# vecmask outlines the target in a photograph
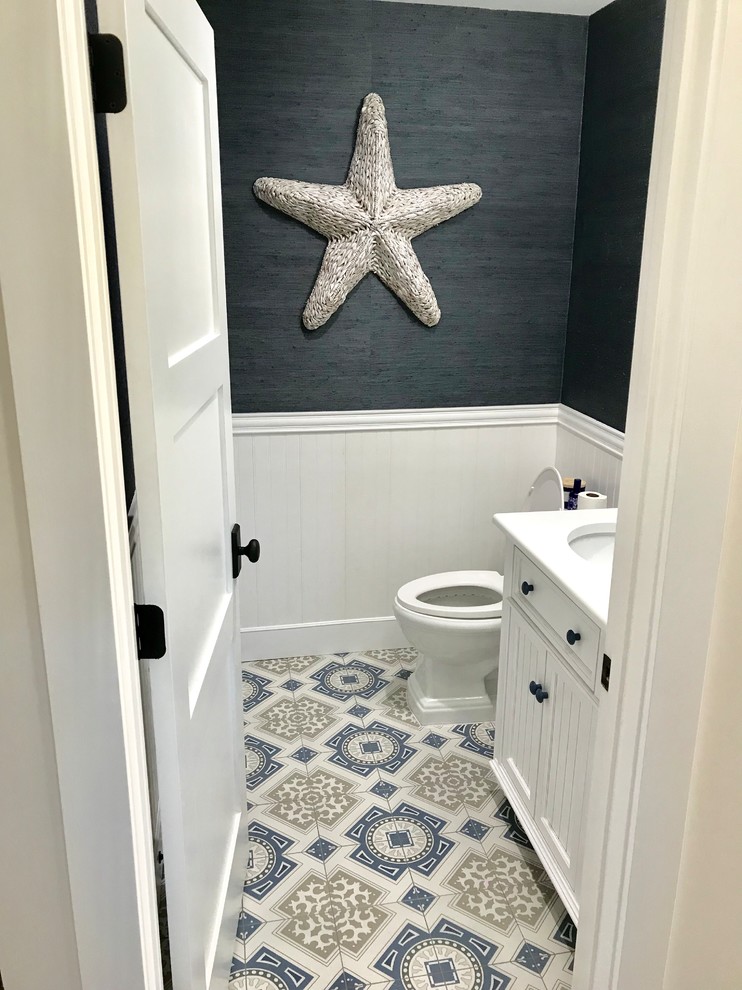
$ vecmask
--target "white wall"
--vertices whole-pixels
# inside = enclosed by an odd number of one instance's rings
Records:
[[[502,569],[502,540],[491,519],[494,512],[518,510],[533,479],[544,466],[555,463],[567,473],[581,472],[591,486],[603,483],[615,499],[620,458],[594,422],[570,411],[564,427],[558,424],[563,412],[556,405],[360,413],[244,415],[234,417],[238,516],[245,541],[254,536],[261,541],[262,555],[257,565],[244,564],[240,582],[241,626],[262,631],[242,634],[244,656],[357,649],[404,642],[391,616],[394,594],[403,583],[421,575],[452,569]],[[332,629],[307,629],[313,623],[342,623]],[[357,620],[383,618],[374,625]],[[275,629],[299,625],[299,630]]]

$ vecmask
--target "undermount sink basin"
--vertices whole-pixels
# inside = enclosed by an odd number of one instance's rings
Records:
[[[616,523],[600,523],[581,526],[571,531],[566,538],[571,550],[585,560],[600,566],[612,566],[616,527]]]

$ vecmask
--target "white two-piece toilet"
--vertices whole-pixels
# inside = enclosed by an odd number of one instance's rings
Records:
[[[422,725],[489,721],[493,718],[502,611],[503,577],[498,571],[479,570],[443,572],[416,579],[402,586],[397,593],[394,603],[394,613],[405,636],[420,654],[416,669],[408,680],[408,705]],[[526,498],[524,511],[562,510],[563,506],[562,480],[555,467],[547,467],[538,475]]]

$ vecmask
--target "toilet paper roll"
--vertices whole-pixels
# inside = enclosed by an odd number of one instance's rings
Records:
[[[579,492],[577,503],[577,510],[585,510],[607,508],[607,495],[592,491]]]

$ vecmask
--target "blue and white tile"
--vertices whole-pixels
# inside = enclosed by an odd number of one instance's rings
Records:
[[[343,724],[323,742],[329,762],[335,767],[366,779],[371,778],[378,779],[378,770],[393,775],[403,773],[406,766],[416,755],[416,749],[409,744],[410,733],[379,719],[367,719],[363,725],[352,719]]]
[[[242,694],[243,718],[246,720],[258,710],[265,707],[267,702],[275,695],[275,685],[272,678],[257,672],[243,664],[242,671]]]
[[[282,990],[329,990],[332,986],[336,968],[327,969],[313,960],[304,951],[297,951],[277,934],[279,923],[266,925],[259,939],[255,939],[244,957],[235,955],[229,982],[229,990]]]
[[[341,702],[354,698],[358,701],[367,703],[389,686],[390,681],[384,668],[357,654],[352,654],[345,656],[336,656],[325,658],[323,663],[308,668],[303,677],[311,685],[311,689],[321,696]]]
[[[520,824],[512,808],[504,795],[500,792],[498,804],[489,804],[480,811],[479,820],[490,829],[480,840],[488,854],[493,853],[497,847],[503,849],[511,855],[536,867],[540,867],[540,861],[527,836]]]
[[[406,705],[406,677],[416,661],[414,651],[371,651],[361,654],[298,657],[247,664],[252,700],[246,719],[246,767],[253,785],[247,792],[256,823],[230,990],[302,990],[360,990],[426,990],[486,979],[509,990],[569,990],[575,931],[489,769],[490,724],[421,727]],[[400,950],[407,960],[401,984],[376,964],[406,930],[408,941]],[[429,939],[426,950],[435,964],[424,969],[421,933]],[[466,954],[478,946],[486,957]],[[358,671],[379,679],[370,684]]]
[[[574,952],[561,953],[554,956],[548,968],[546,968],[541,977],[547,990],[570,990],[573,976]]]
[[[351,862],[395,883],[410,873],[421,879],[431,880],[457,846],[457,841],[446,832],[448,820],[405,800],[392,807],[375,805],[365,810],[344,834],[353,844],[348,856]]]
[[[285,770],[286,762],[281,758],[284,752],[283,747],[272,743],[261,737],[246,732],[244,739],[245,757],[245,781],[248,794],[254,801],[271,779]]]
[[[490,722],[468,724],[459,724],[452,727],[451,732],[453,736],[457,741],[457,747],[472,758],[488,764],[492,760],[495,734],[494,724]]]
[[[483,987],[493,990],[524,990],[528,983],[513,972],[502,946],[494,936],[480,934],[458,920],[442,916],[432,925],[409,924],[400,929],[373,963],[373,968],[393,980],[392,986],[412,990],[434,990],[446,987],[458,987],[462,990],[478,990]]]
[[[352,872],[341,866],[330,873],[328,878],[336,911],[336,919],[341,956],[345,968],[367,984],[390,981],[389,974],[374,964],[385,954],[400,932],[406,928],[414,927],[427,933],[424,917],[404,896],[410,886],[392,893],[374,876]]]

